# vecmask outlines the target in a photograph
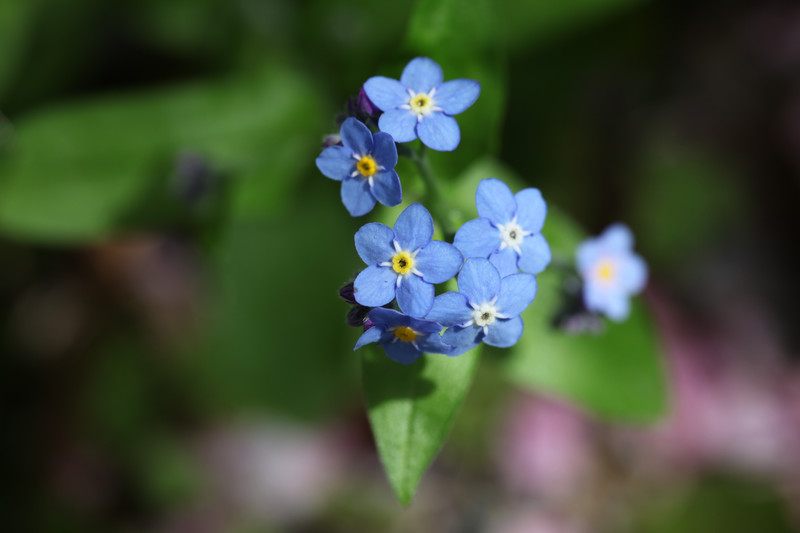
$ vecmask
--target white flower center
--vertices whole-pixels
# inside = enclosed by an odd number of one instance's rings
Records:
[[[417,116],[417,120],[420,121],[425,116],[433,112],[442,110],[440,107],[436,106],[434,95],[437,89],[434,87],[427,93],[416,93],[412,90],[408,89],[409,98],[406,104],[399,106],[403,109],[407,109]]]
[[[477,306],[473,306],[474,308],[472,315],[472,319],[475,325],[482,328],[493,324],[498,314],[497,308],[491,303],[484,303]]]
[[[531,232],[526,231],[517,223],[516,218],[506,224],[497,226],[501,239],[501,250],[507,247],[513,249],[517,254],[521,254],[521,250],[520,247],[525,237],[531,235]]]

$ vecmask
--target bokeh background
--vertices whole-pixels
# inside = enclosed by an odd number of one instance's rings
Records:
[[[598,0],[551,1],[425,0],[406,2],[251,0],[3,0],[0,4],[0,476],[0,523],[5,532],[346,532],[407,531],[529,533],[800,532],[800,333],[796,302],[800,300],[800,7],[794,2]],[[399,506],[380,467],[364,411],[354,339],[336,290],[360,268],[351,237],[364,220],[351,220],[340,203],[336,184],[320,176],[313,163],[325,135],[337,131],[336,118],[370,75],[397,77],[408,59],[424,53],[444,65],[446,78],[477,78],[484,87],[478,103],[460,117],[463,143],[453,154],[434,154],[433,165],[444,181],[455,181],[478,160],[500,162],[594,234],[616,220],[629,224],[651,269],[651,282],[642,299],[655,320],[671,408],[651,424],[614,422],[592,415],[579,405],[513,384],[493,356],[486,356],[453,430],[410,507]]]

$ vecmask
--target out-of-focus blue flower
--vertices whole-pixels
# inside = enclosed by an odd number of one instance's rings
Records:
[[[540,232],[546,219],[547,207],[539,190],[535,188],[526,188],[514,195],[505,183],[495,178],[481,180],[476,191],[476,206],[480,218],[466,222],[458,229],[454,239],[454,244],[466,258],[475,257],[487,258],[497,267],[502,277],[522,270],[534,274],[541,272],[549,263],[551,259],[550,247]]]
[[[453,117],[469,108],[478,98],[481,88],[480,84],[475,80],[459,79],[443,82],[443,74],[440,66],[430,58],[418,57],[409,62],[403,71],[400,81],[380,76],[370,78],[364,85],[367,96],[380,109],[384,112],[379,119],[380,131],[389,133],[398,142],[409,142],[419,137],[422,143],[436,151],[454,151],[460,141],[460,130],[457,122]]]
[[[435,321],[408,316],[391,309],[375,308],[368,315],[373,327],[365,331],[355,345],[354,350],[360,348],[366,344],[376,342],[382,345],[388,357],[402,364],[409,364],[417,359],[424,353],[449,353],[453,348],[444,343],[439,334],[444,327]]]
[[[434,297],[434,284],[442,283],[452,278],[458,271],[463,261],[461,253],[451,244],[440,241],[431,241],[434,229],[432,216],[420,203],[413,203],[397,217],[394,229],[380,223],[369,223],[360,228],[355,236],[355,243],[358,254],[368,266],[356,278],[354,284],[356,301],[363,306],[378,307],[391,302],[395,297],[401,310],[410,316],[423,317],[431,309]]]
[[[629,229],[624,224],[612,224],[598,237],[588,239],[579,245],[576,251],[577,268],[583,280],[583,299],[587,309],[593,312],[601,312],[614,321],[623,321],[630,313],[630,296],[641,291],[646,283],[648,275],[647,265],[641,257],[632,251],[633,237]]]
[[[455,347],[448,355],[458,355],[471,349],[481,342],[498,347],[509,347],[516,343],[522,335],[523,322],[519,315],[529,306],[536,296],[537,288],[536,278],[533,274],[517,273],[501,278],[500,274],[491,262],[483,258],[471,258],[466,260],[458,276],[458,292],[448,292],[436,297],[432,308],[426,318],[451,327],[443,334],[443,341]]]
[[[329,146],[316,158],[316,165],[326,177],[342,182],[341,193],[342,202],[352,216],[361,216],[372,210],[376,201],[389,207],[397,205],[402,201],[402,192],[399,177],[394,169],[398,159],[397,149],[394,141],[389,134],[380,132],[373,135],[364,124],[351,117],[344,121],[340,130],[342,146]]]

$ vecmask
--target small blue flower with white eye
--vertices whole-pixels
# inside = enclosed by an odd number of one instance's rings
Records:
[[[455,347],[448,355],[459,355],[475,347],[481,342],[497,347],[510,347],[518,341],[523,331],[523,322],[519,315],[529,306],[536,296],[537,288],[536,278],[533,274],[517,273],[501,278],[500,274],[491,262],[483,258],[471,258],[466,260],[458,276],[458,292],[447,292],[435,298],[434,304],[426,319],[433,320],[449,327],[443,335],[443,341]]]
[[[599,237],[587,239],[579,245],[576,251],[577,268],[583,280],[583,298],[585,306],[589,311],[602,313],[615,321],[623,321],[630,313],[630,297],[643,289],[647,281],[648,273],[647,265],[641,257],[632,251],[633,237],[629,229],[624,224],[612,224]]]
[[[507,185],[499,179],[491,178],[480,181],[476,191],[476,206],[480,218],[466,222],[458,229],[454,239],[454,245],[467,257],[487,257],[498,269],[502,277],[522,270],[534,274],[540,273],[549,263],[551,259],[550,247],[541,233],[547,213],[547,207],[539,190],[535,188],[526,188],[514,195]]]
[[[446,345],[439,334],[444,326],[432,320],[421,319],[408,316],[391,309],[377,308],[369,312],[369,320],[373,323],[372,327],[363,333],[355,345],[354,350],[359,348],[369,343],[376,342],[382,345],[387,356],[393,360],[403,364],[409,364],[417,359],[424,353],[447,353],[452,350],[452,346]]]
[[[397,146],[389,134],[381,132],[374,134],[362,123],[351,116],[343,122],[340,131],[342,146],[328,146],[316,159],[317,168],[327,177],[342,182],[341,193],[342,202],[352,216],[361,216],[372,210],[376,201],[390,207],[397,205],[402,201],[402,192],[399,177],[394,169],[398,160]]]
[[[395,141],[403,143],[412,141],[419,137],[422,143],[434,150],[443,151],[454,151],[460,142],[460,130],[457,122],[453,117],[469,108],[478,98],[481,88],[480,84],[475,80],[459,79],[443,82],[442,68],[430,58],[418,57],[409,62],[403,71],[400,80],[379,76],[370,78],[363,86],[369,99],[384,112],[379,119],[379,127],[381,131],[391,134]]]
[[[361,227],[355,235],[355,243],[358,254],[368,267],[358,274],[354,283],[356,302],[367,307],[381,307],[396,298],[399,307],[404,313],[416,317],[424,317],[433,304],[434,294],[433,284],[443,283],[456,275],[463,261],[461,253],[451,244],[440,241],[432,241],[434,227],[431,215],[420,203],[413,203],[397,217],[394,229],[380,223],[370,223]]]

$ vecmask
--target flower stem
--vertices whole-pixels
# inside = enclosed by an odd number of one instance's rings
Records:
[[[448,214],[451,208],[442,193],[440,185],[434,173],[427,155],[425,146],[421,145],[419,150],[409,150],[402,155],[405,155],[414,162],[426,186],[427,194],[427,206],[435,221],[438,222],[444,234],[445,240],[452,242],[455,235],[455,229]]]

